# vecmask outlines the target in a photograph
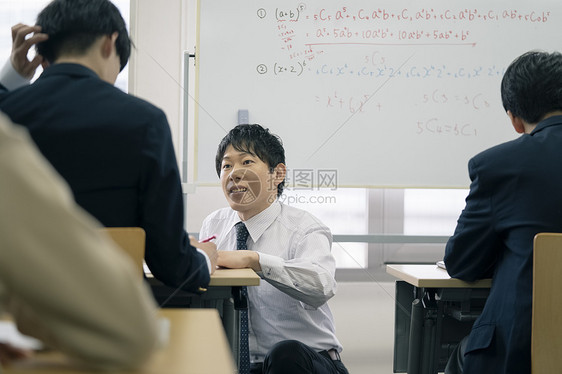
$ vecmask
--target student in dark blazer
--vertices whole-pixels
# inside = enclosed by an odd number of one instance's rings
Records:
[[[141,226],[146,232],[146,263],[155,277],[168,285],[192,291],[208,285],[210,273],[216,268],[216,246],[212,243],[201,244],[190,240],[184,229],[184,215],[181,185],[169,125],[163,111],[147,102],[125,93],[113,86],[118,74],[128,62],[131,45],[124,21],[117,8],[109,0],[54,0],[38,14],[37,24],[48,37],[38,40],[37,51],[49,66],[33,84],[0,94],[0,108],[16,123],[25,126],[42,153],[69,184],[77,202],[106,226]],[[29,48],[30,42],[25,43],[25,35],[39,29],[21,27],[14,31],[14,50],[21,49]],[[12,54],[12,65],[18,65],[17,60]],[[28,61],[27,67],[35,65]]]
[[[501,84],[501,94],[504,107],[515,130],[523,135],[512,141],[496,146],[477,155],[469,163],[469,173],[472,181],[465,208],[461,214],[454,234],[447,242],[444,261],[450,276],[470,281],[488,277],[493,277],[491,291],[482,314],[475,322],[468,338],[463,340],[449,362],[446,373],[480,374],[485,373],[504,374],[531,373],[531,337],[533,238],[538,232],[562,232],[562,54],[532,51],[524,54],[513,61],[506,71]]]

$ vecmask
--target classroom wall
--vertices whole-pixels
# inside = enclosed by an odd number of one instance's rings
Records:
[[[183,106],[184,96],[187,95],[187,116],[189,124],[187,131],[188,171],[187,181],[193,180],[194,140],[194,108],[196,104],[191,95],[195,86],[195,71],[193,58],[190,60],[188,86],[185,86],[183,60],[185,51],[193,53],[196,42],[197,0],[166,0],[166,6],[153,0],[131,0],[130,31],[135,47],[130,58],[129,92],[150,102],[164,110],[169,122],[179,167],[182,171],[183,139],[184,135],[183,116]],[[205,187],[190,191],[187,197],[188,208],[186,214],[186,224],[189,232],[199,232],[201,221],[213,210],[226,206],[222,191],[216,187]]]
[[[185,42],[181,31],[184,15],[184,1],[179,0],[167,1],[164,7],[162,3],[150,0],[131,0],[130,27],[131,37],[135,45],[131,55],[129,73],[129,92],[137,96],[147,100],[164,110],[169,121],[178,160],[180,155],[181,124],[181,89],[182,75],[181,52],[184,48]]]

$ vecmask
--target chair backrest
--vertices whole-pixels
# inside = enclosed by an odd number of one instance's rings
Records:
[[[143,274],[143,263],[145,251],[145,230],[139,227],[112,227],[103,229],[130,257],[138,268],[141,275]]]
[[[532,373],[562,373],[562,233],[538,233],[534,239],[533,287],[532,322],[532,346],[531,350],[532,364]]]

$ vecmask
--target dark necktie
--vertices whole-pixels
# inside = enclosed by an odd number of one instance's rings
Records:
[[[249,374],[250,366],[249,346],[248,337],[248,309],[242,309],[240,312],[240,345],[239,349],[240,353],[239,369],[238,374]],[[247,240],[249,233],[244,223],[240,222],[235,225],[236,231],[236,236],[237,250],[247,250]],[[247,299],[247,288],[242,286],[242,296]]]

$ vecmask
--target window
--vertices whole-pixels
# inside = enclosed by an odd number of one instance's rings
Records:
[[[449,189],[406,189],[404,192],[404,235],[452,235],[456,226],[456,221],[465,205],[464,200],[469,192],[464,189],[453,190]]]
[[[454,231],[457,219],[464,206],[464,200],[468,192],[466,189],[378,189],[341,188],[334,190],[321,189],[311,191],[291,189],[286,189],[280,200],[284,203],[309,211],[317,217],[331,229],[333,235],[355,235],[378,234],[425,236],[450,236]],[[364,269],[381,266],[387,262],[432,262],[442,257],[444,244],[419,244],[391,243],[391,244],[335,242],[332,248],[339,269]]]
[[[323,223],[329,227],[333,234],[358,235],[368,234],[368,190],[359,188],[340,188],[335,190],[325,189],[304,190],[292,189],[287,189],[279,200],[284,203],[308,211],[320,219]],[[338,268],[367,268],[367,243],[345,243],[333,242],[332,251]]]
[[[0,60],[2,65],[10,56],[12,44],[11,27],[18,23],[30,24],[35,24],[37,14],[52,0],[2,0],[0,3]],[[116,5],[128,25],[129,21],[130,7],[130,0],[113,0],[112,2]],[[117,79],[116,86],[126,92],[128,83],[128,64],[119,75]],[[39,68],[34,78],[35,80],[40,74],[43,69]],[[30,56],[35,53],[32,49]]]

